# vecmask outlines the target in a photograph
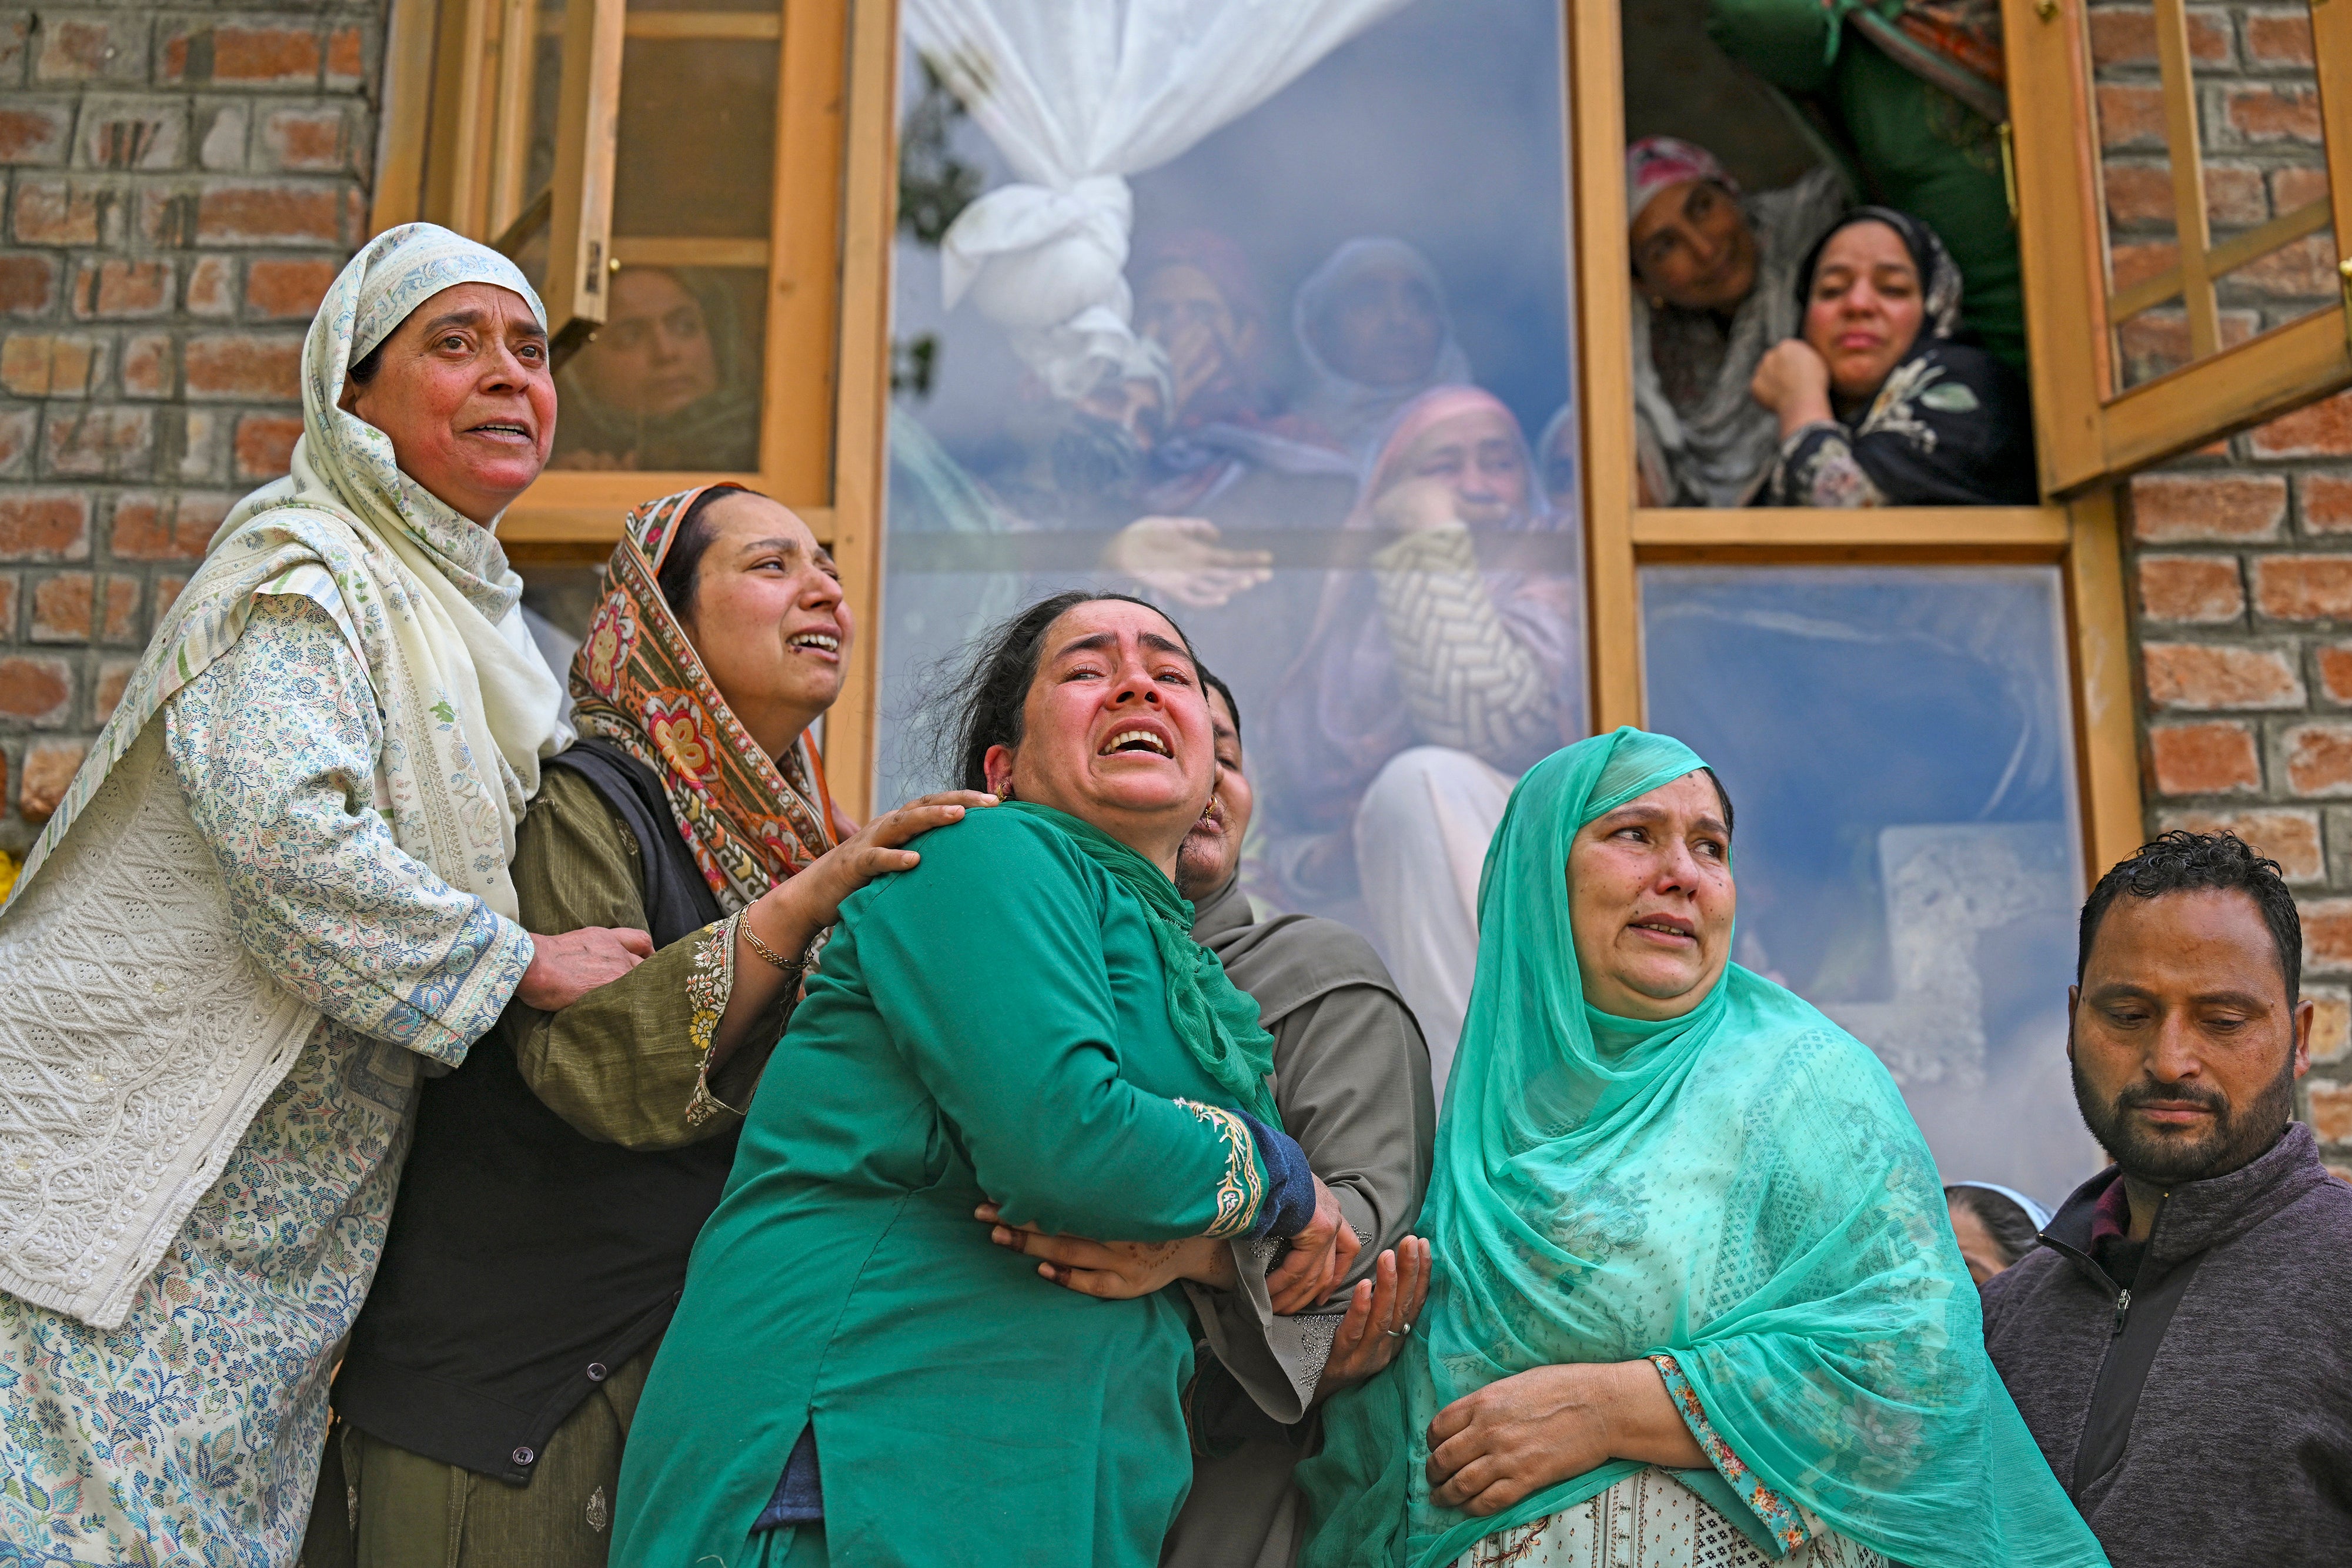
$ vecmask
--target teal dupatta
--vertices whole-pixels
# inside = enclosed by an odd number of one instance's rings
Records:
[[[1563,876],[1577,830],[1610,810],[1704,766],[1680,741],[1622,728],[1555,753],[1521,779],[1495,836],[1480,890],[1481,951],[1463,1040],[1451,1077],[1423,1227],[1436,1254],[1435,1283],[1419,1331],[1390,1370],[1326,1407],[1324,1450],[1297,1471],[1309,1515],[1301,1568],[1444,1564],[1496,1531],[1576,1506],[1643,1468],[1613,1460],[1484,1519],[1433,1503],[1425,1474],[1427,1424],[1441,1408],[1490,1383],[1540,1366],[1674,1355],[1710,1422],[1748,1473],[1685,1478],[1738,1523],[1755,1480],[1811,1510],[1829,1529],[1913,1568],[2092,1568],[2106,1559],[2045,1463],[1984,1352],[1979,1300],[1952,1238],[1935,1165],[1893,1082],[1870,1051],[1791,992],[1733,965],[1694,1011],[1661,1025],[1609,1018],[1584,1001]]]
[[[1268,1081],[1273,1071],[1272,1039],[1260,1025],[1257,1004],[1231,982],[1215,954],[1192,939],[1193,911],[1166,873],[1133,849],[1084,821],[1055,809],[1024,801],[1007,801],[996,809],[1021,811],[1065,833],[1080,851],[1139,899],[1145,910],[1165,970],[1169,1014],[1176,1034],[1205,1071],[1234,1095],[1240,1108],[1271,1129],[1282,1126]]]

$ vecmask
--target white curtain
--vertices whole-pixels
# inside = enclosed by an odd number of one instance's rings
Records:
[[[1133,203],[1125,177],[1170,161],[1278,91],[1334,48],[1408,0],[905,0],[907,35],[1008,160],[1019,180],[983,193],[953,222],[941,245],[947,305],[965,297],[1009,331],[1014,347],[1058,395],[1078,396],[1109,366],[1137,367],[1144,351],[1129,331],[1130,298],[1124,276]]]

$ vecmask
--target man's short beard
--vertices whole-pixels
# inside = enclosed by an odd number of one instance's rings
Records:
[[[2292,1118],[2294,1106],[2294,1053],[2291,1048],[2280,1072],[2244,1109],[2233,1108],[2220,1091],[2202,1084],[2180,1083],[2164,1087],[2143,1076],[2121,1091],[2111,1104],[2098,1105],[2077,1062],[2069,1062],[2078,1109],[2088,1129],[2126,1176],[2146,1182],[2195,1181],[2224,1175],[2242,1167],[2271,1148]],[[2184,1101],[2202,1105],[2213,1113],[2211,1124],[2201,1136],[2153,1134],[2126,1113],[2157,1100]]]

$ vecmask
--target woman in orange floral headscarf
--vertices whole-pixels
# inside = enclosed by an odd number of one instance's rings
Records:
[[[632,512],[571,677],[580,742],[551,762],[519,834],[513,873],[526,928],[618,927],[644,956],[633,968],[554,1015],[513,1005],[461,1070],[427,1086],[383,1260],[334,1390],[346,1431],[324,1516],[346,1515],[344,1485],[355,1490],[362,1560],[404,1563],[398,1543],[431,1538],[436,1562],[452,1516],[488,1562],[505,1542],[531,1542],[533,1563],[602,1562],[627,1418],[683,1282],[689,1248],[725,1184],[748,1095],[782,1029],[816,943],[850,891],[918,859],[906,841],[992,799],[968,791],[914,802],[857,831],[830,803],[810,728],[838,695],[855,628],[831,559],[800,517],[772,500],[731,485],[666,496]]]

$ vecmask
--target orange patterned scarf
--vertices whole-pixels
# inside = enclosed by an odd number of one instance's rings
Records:
[[[659,777],[681,836],[723,909],[736,913],[834,846],[831,807],[817,753],[804,732],[782,756],[772,760],[753,740],[717,689],[657,585],[659,567],[686,513],[710,486],[699,486],[642,504],[633,511],[605,571],[602,600],[571,671],[574,726],[582,735],[606,738],[636,757]]]

